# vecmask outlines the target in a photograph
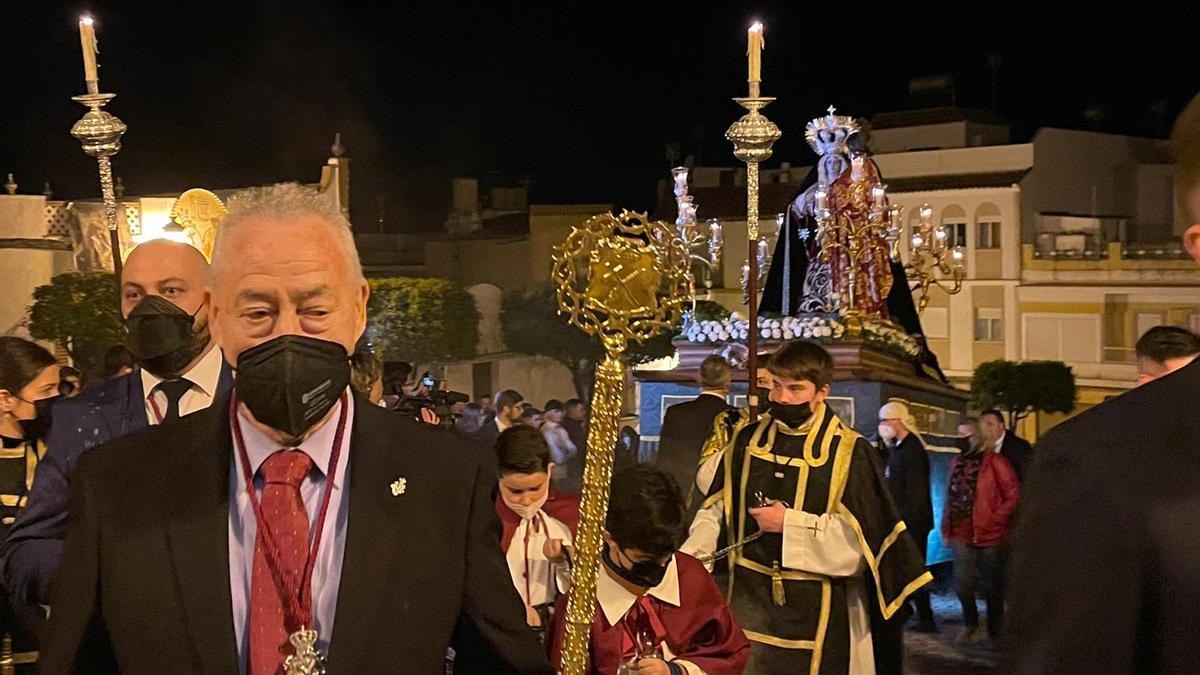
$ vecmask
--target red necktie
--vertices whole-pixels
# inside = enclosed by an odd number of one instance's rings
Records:
[[[665,640],[667,634],[656,609],[652,598],[648,594],[640,597],[621,621],[623,633],[622,638],[622,658],[631,658],[637,656],[648,656],[642,651],[647,651],[645,641],[650,641],[650,652]]]
[[[261,510],[265,523],[260,523],[256,539],[251,587],[250,609],[249,672],[253,675],[275,675],[283,672],[282,663],[293,652],[287,636],[300,626],[285,626],[285,608],[288,604],[275,577],[298,579],[304,574],[309,550],[309,520],[299,488],[313,466],[310,457],[298,449],[274,453],[261,465],[260,472],[265,482],[261,497]],[[264,525],[270,532],[278,555],[276,576],[269,565],[263,529]]]

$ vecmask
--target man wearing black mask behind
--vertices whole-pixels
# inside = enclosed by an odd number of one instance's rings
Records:
[[[217,237],[205,293],[214,338],[237,369],[234,391],[203,412],[181,419],[174,429],[158,428],[115,440],[81,458],[72,483],[73,517],[62,568],[54,586],[53,607],[39,672],[186,672],[276,674],[292,656],[310,662],[323,654],[332,673],[430,673],[444,670],[448,646],[464,657],[495,656],[492,672],[551,673],[538,639],[528,626],[500,546],[500,525],[491,499],[497,472],[477,445],[453,433],[384,410],[351,393],[349,356],[365,329],[369,287],[363,275],[349,223],[335,203],[311,188],[286,183],[234,195]]]
[[[126,347],[142,362],[132,373],[96,384],[74,399],[61,401],[52,408],[53,423],[46,439],[47,454],[40,466],[26,506],[12,528],[3,549],[6,586],[15,605],[23,607],[49,604],[50,582],[61,561],[67,517],[68,477],[82,453],[97,445],[148,426],[175,422],[183,415],[205,409],[232,386],[232,376],[210,336],[203,294],[203,277],[209,265],[201,253],[189,245],[163,240],[152,240],[131,251],[123,267],[121,279],[121,311],[127,327]]]

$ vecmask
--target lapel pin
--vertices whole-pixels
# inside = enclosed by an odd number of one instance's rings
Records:
[[[391,494],[394,496],[399,496],[405,494],[407,487],[407,482],[406,478],[400,477],[390,485]]]

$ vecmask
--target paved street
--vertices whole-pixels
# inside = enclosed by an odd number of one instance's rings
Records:
[[[938,581],[931,599],[939,631],[935,634],[927,634],[908,631],[905,637],[905,674],[910,675],[979,675],[999,672],[997,666],[998,654],[986,638],[981,644],[961,645],[957,643],[964,630],[960,605],[949,584]],[[978,600],[981,626],[987,621],[982,598]]]

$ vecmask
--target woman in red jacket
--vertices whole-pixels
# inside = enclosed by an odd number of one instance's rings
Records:
[[[943,538],[954,552],[954,572],[956,591],[962,605],[965,625],[964,643],[980,640],[976,592],[981,581],[987,604],[987,634],[993,640],[999,640],[1003,623],[1004,603],[1005,545],[1012,528],[1013,515],[1019,500],[1019,481],[1010,462],[993,449],[994,439],[989,439],[976,418],[969,418],[960,425],[959,456],[952,460],[942,523]]]

